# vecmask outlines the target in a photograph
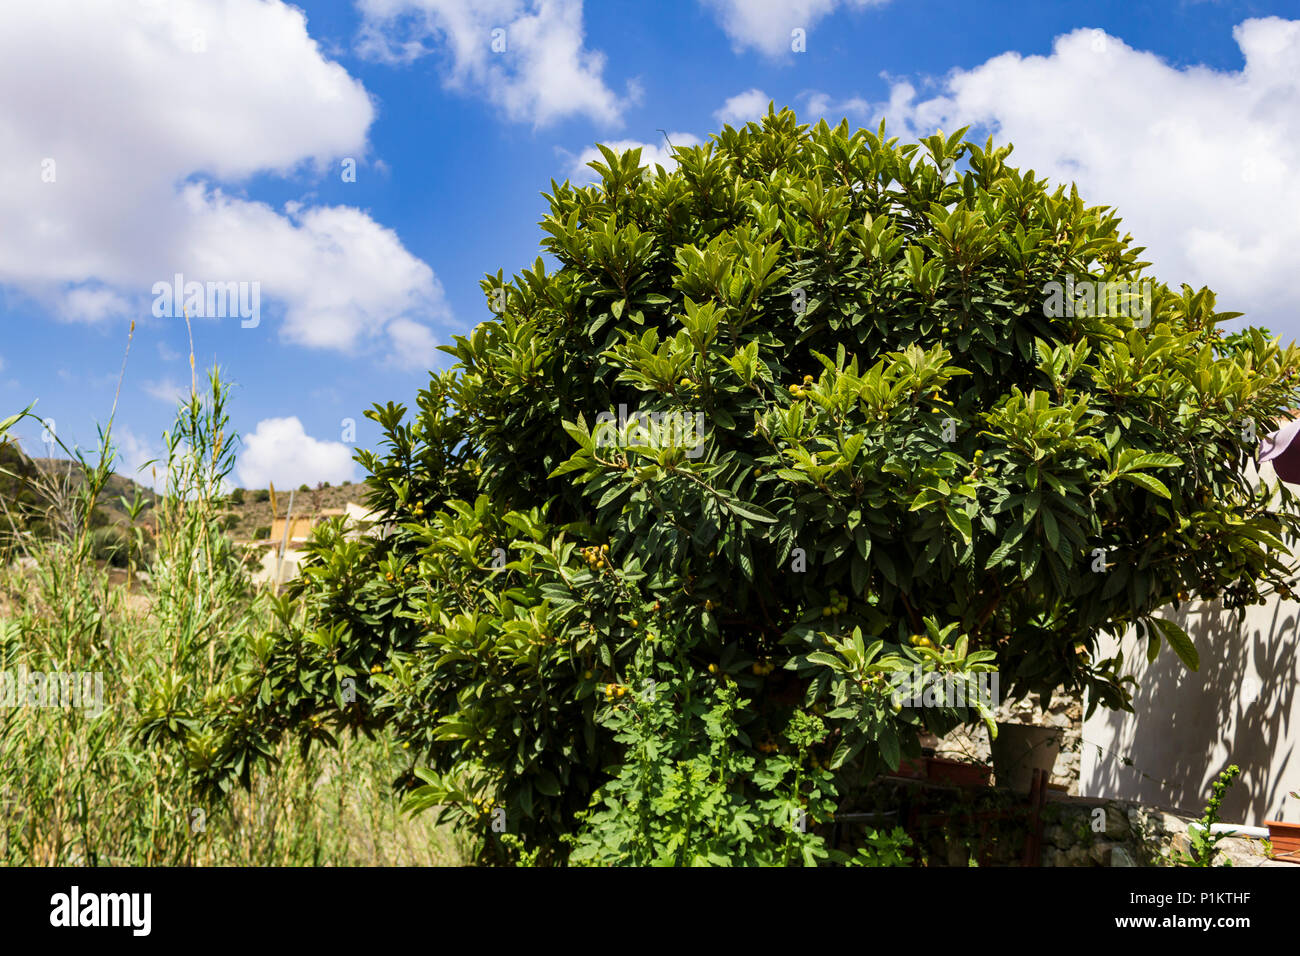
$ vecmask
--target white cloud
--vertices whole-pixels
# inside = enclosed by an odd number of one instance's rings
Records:
[[[436,319],[447,312],[431,269],[407,251],[393,232],[354,208],[289,206],[282,212],[238,195],[238,185],[257,173],[291,174],[306,169],[335,175],[340,156],[365,157],[374,108],[362,84],[325,56],[307,31],[304,13],[277,0],[172,0],[168,2],[101,3],[94,0],[44,0],[40,3],[0,5],[0,88],[24,91],[4,100],[0,113],[0,283],[22,291],[64,318],[89,322],[148,312],[152,285],[180,273],[197,282],[261,281],[263,302],[283,314],[282,334],[290,341],[336,348],[386,342],[385,325],[396,318]]]
[[[894,82],[889,103],[873,107],[898,133],[913,137],[972,124],[986,128],[998,141],[1015,143],[1011,163],[1057,182],[1076,182],[1086,203],[1114,206],[1161,281],[1212,287],[1221,310],[1246,312],[1246,321],[1265,325],[1287,338],[1298,337],[1295,249],[1300,248],[1300,157],[1293,146],[1300,140],[1300,85],[1294,64],[1300,59],[1300,22],[1269,18],[1244,21],[1232,31],[1246,62],[1241,71],[1218,71],[1203,66],[1177,67],[1099,30],[1081,29],[1057,38],[1048,57],[1006,52],[970,70],[956,70],[943,81],[939,94],[919,101],[911,83]]]
[[[585,48],[582,0],[357,0],[363,19],[359,48],[363,53],[389,62],[404,63],[435,52],[443,54],[443,80],[448,88],[484,96],[513,121],[526,121],[540,127],[568,117],[581,116],[607,124],[618,124],[628,101],[638,98],[635,87],[622,99],[604,84],[605,55]]]
[[[152,397],[174,408],[179,402],[189,396],[189,387],[179,384],[170,378],[155,382],[144,382],[143,387],[145,392]]]
[[[801,118],[808,122],[815,122],[816,119],[825,118],[830,125],[835,126],[840,119],[848,118],[852,120],[856,118],[861,122],[867,122],[876,108],[868,101],[859,97],[853,97],[838,101],[833,100],[829,95],[816,91],[805,94],[805,105],[800,114]],[[905,84],[898,84],[893,88],[898,89]]]
[[[297,487],[305,483],[314,487],[318,482],[328,481],[335,484],[354,480],[357,465],[352,460],[353,448],[340,442],[318,440],[309,436],[297,417],[266,419],[259,422],[255,430],[242,438],[236,469],[241,486],[248,488],[266,488],[271,481],[281,488]]]
[[[715,119],[721,124],[738,127],[766,115],[771,100],[761,89],[753,88],[727,99],[721,108],[714,112]]]
[[[666,142],[650,143],[633,140],[606,141],[603,145],[617,153],[637,148],[641,149],[640,162],[642,166],[653,169],[656,164],[663,166],[666,171],[672,171],[677,165]],[[571,158],[567,174],[572,181],[579,184],[593,182],[600,178],[587,164],[593,161],[606,162],[598,147],[592,146],[584,151],[575,158]],[[681,132],[670,132],[667,137],[674,147],[693,146],[701,145],[702,139],[692,134]]]
[[[792,30],[801,29],[810,34],[817,22],[840,7],[864,8],[886,4],[889,0],[702,0],[705,6],[713,11],[715,17],[732,42],[733,48],[738,52],[751,47],[770,57],[778,57],[792,50]]]
[[[130,306],[124,297],[110,289],[100,286],[65,287],[60,300],[60,313],[62,317],[74,321],[97,322],[107,318],[125,316],[129,311]]]
[[[396,234],[352,207],[309,207],[287,204],[283,216],[265,204],[236,199],[219,190],[192,185],[183,189],[183,199],[195,212],[200,231],[191,260],[191,271],[196,275],[231,275],[259,282],[262,296],[288,302],[281,332],[287,340],[310,346],[349,349],[411,315],[445,316],[442,287],[427,264],[407,253]],[[225,235],[239,235],[238,248],[222,242]]]
[[[392,344],[392,360],[394,364],[406,369],[418,371],[427,371],[433,367],[437,354],[437,341],[428,327],[406,319],[398,319],[389,325],[388,334]]]

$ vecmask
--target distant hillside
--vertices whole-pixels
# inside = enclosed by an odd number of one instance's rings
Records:
[[[65,495],[75,494],[81,487],[85,479],[79,468],[68,459],[30,458],[13,442],[0,443],[0,518],[0,531],[9,532],[12,523],[24,531],[43,537],[50,529],[51,504]],[[126,505],[120,500],[123,496],[131,502],[138,491],[146,502],[153,503],[156,496],[130,479],[119,475],[112,475],[97,501],[91,523],[91,527],[120,526],[129,523]],[[145,508],[145,522],[151,509]]]
[[[0,473],[0,500],[11,506],[19,502],[29,509],[40,510],[41,503],[29,481],[39,470],[57,476],[70,475],[74,485],[84,480],[70,460],[51,458],[24,458],[12,444],[0,445],[0,467],[23,477],[23,481]],[[247,541],[268,534],[273,519],[269,489],[239,489],[232,494],[227,506],[228,529],[236,540]],[[147,525],[159,496],[143,485],[124,475],[114,473],[97,502],[95,524],[128,524],[129,518],[123,499],[132,502],[138,492],[148,504],[141,519]],[[313,515],[328,509],[342,509],[349,501],[364,506],[367,489],[364,483],[358,482],[293,492],[295,516]],[[277,515],[284,517],[290,498],[290,489],[276,488]]]
[[[121,474],[114,473],[110,477],[96,504],[97,511],[101,511],[110,523],[121,524],[129,523],[126,507],[120,499],[125,498],[127,502],[132,502],[138,492],[148,504],[144,512],[147,517],[159,497],[152,490]],[[31,460],[35,466],[48,473],[63,475],[71,474],[74,482],[79,484],[84,478],[69,459],[36,458]]]
[[[269,531],[273,519],[269,498],[269,489],[241,489],[243,504],[229,504],[229,511],[237,520],[229,527],[235,540],[251,540],[258,536],[259,530]],[[294,514],[300,516],[312,515],[327,509],[342,509],[349,501],[364,506],[367,490],[365,483],[347,483],[307,491],[293,490]],[[290,497],[290,489],[276,488],[277,515],[285,517]],[[231,496],[236,502],[241,496],[236,494]]]

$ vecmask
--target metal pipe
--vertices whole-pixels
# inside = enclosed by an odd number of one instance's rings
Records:
[[[1234,837],[1266,838],[1270,835],[1267,828],[1254,826],[1218,823],[1210,826],[1210,833]],[[1189,828],[1204,829],[1201,823],[1193,821],[1189,824]]]

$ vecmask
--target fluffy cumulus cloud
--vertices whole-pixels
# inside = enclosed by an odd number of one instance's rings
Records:
[[[766,115],[771,100],[761,89],[753,88],[726,99],[721,108],[715,111],[713,115],[718,122],[738,127]]]
[[[582,0],[357,0],[363,19],[359,44],[361,52],[388,62],[404,63],[432,53],[442,59],[444,84],[449,88],[484,97],[501,108],[508,119],[543,126],[568,117],[580,116],[608,124],[619,123],[626,104],[638,94],[634,86],[621,98],[604,81],[605,55],[585,47]]]
[[[710,9],[738,52],[747,49],[754,49],[769,57],[779,57],[791,51],[794,30],[803,30],[805,35],[811,32],[816,23],[839,8],[861,9],[885,4],[889,0],[701,0]]]
[[[809,104],[812,113],[846,114],[861,122],[884,115],[898,133],[914,136],[973,124],[1016,146],[1011,162],[1060,182],[1076,182],[1087,202],[1115,206],[1162,281],[1212,287],[1222,310],[1247,312],[1246,319],[1288,337],[1300,337],[1293,252],[1300,244],[1300,157],[1293,145],[1300,140],[1300,89],[1294,64],[1300,60],[1300,22],[1269,18],[1244,21],[1232,32],[1245,60],[1241,71],[1221,71],[1199,66],[1178,67],[1096,29],[1080,29],[1057,38],[1049,56],[1004,53],[972,69],[952,72],[933,95],[921,97],[909,82],[894,81],[890,102],[869,107],[859,99],[836,104],[817,96]]]
[[[304,207],[291,202],[280,213],[263,204],[243,201],[214,188],[193,184],[182,189],[183,204],[195,211],[197,236],[189,270],[198,277],[235,275],[259,283],[260,296],[287,303],[282,334],[288,339],[305,345],[346,350],[384,331],[391,340],[394,327],[413,325],[412,315],[439,315],[444,312],[442,288],[429,266],[406,251],[397,235],[353,207]],[[238,248],[225,244],[223,236],[240,236]]]
[[[390,324],[388,333],[393,346],[392,352],[394,364],[405,369],[421,371],[428,371],[433,367],[437,353],[437,343],[431,331],[425,326],[415,322],[399,319]]]
[[[169,377],[156,381],[146,381],[141,388],[151,397],[173,408],[181,401],[188,398],[190,394],[190,386],[178,383]]]
[[[0,88],[23,91],[0,106],[0,251],[0,284],[22,291],[70,321],[96,322],[150,309],[153,285],[181,273],[187,281],[259,283],[262,302],[278,310],[285,338],[308,345],[344,348],[388,340],[392,321],[435,321],[446,315],[441,290],[430,268],[406,251],[394,234],[355,208],[287,206],[279,209],[240,196],[239,184],[256,174],[334,169],[343,157],[364,161],[374,108],[363,85],[324,55],[309,34],[303,12],[278,0],[182,0],[103,3],[92,0],[44,0],[40,3],[0,5]]]
[[[655,165],[663,166],[667,172],[676,168],[677,163],[667,142],[650,143],[633,140],[606,141],[603,145],[617,153],[639,148],[641,165],[653,169]],[[574,183],[589,183],[598,180],[599,176],[588,164],[594,161],[605,163],[604,155],[593,145],[575,157],[571,157],[567,175]],[[692,134],[681,132],[670,132],[667,137],[674,147],[693,146],[701,145],[702,139]]]
[[[356,466],[352,460],[353,448],[340,442],[319,440],[308,435],[297,417],[267,419],[260,422],[252,433],[243,436],[236,469],[240,485],[247,488],[265,488],[272,482],[279,488],[289,488],[326,481],[336,484],[355,480]]]
[[[899,110],[891,110],[886,106],[875,105],[862,97],[853,97],[837,100],[824,92],[812,91],[803,94],[804,106],[800,113],[800,118],[810,122],[822,117],[834,126],[838,118],[846,118],[863,123],[872,118],[878,112],[894,117],[898,115]],[[911,87],[907,86],[913,98],[916,92]],[[903,89],[906,84],[898,84],[894,89]]]

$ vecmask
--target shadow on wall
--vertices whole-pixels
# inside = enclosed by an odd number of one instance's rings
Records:
[[[1126,672],[1136,678],[1132,713],[1098,710],[1083,725],[1080,793],[1126,799],[1198,815],[1203,811],[1214,778],[1228,763],[1240,766],[1243,774],[1227,794],[1221,815],[1226,822],[1260,825],[1268,819],[1296,818],[1296,801],[1288,799],[1289,791],[1300,790],[1300,762],[1294,755],[1300,739],[1297,659],[1294,653],[1300,603],[1274,598],[1266,605],[1226,611],[1219,603],[1186,605],[1165,615],[1180,624],[1193,639],[1201,659],[1199,672],[1190,672],[1166,645],[1152,665],[1146,663],[1147,642],[1131,629],[1122,639]],[[1114,653],[1114,641],[1099,648],[1103,655]]]

